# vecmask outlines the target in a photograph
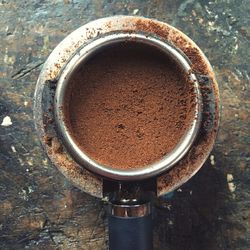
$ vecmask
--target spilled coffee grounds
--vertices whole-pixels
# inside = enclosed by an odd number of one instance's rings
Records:
[[[64,107],[66,125],[78,146],[90,157],[98,162],[107,166],[119,169],[132,169],[142,167],[157,161],[173,150],[190,125],[194,117],[193,92],[192,86],[180,68],[171,59],[155,48],[133,42],[126,42],[112,45],[91,57],[85,64],[80,67],[71,79],[70,86],[67,91],[67,95]]]

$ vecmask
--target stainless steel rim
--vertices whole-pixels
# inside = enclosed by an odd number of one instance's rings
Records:
[[[181,159],[185,155],[192,145],[199,130],[201,118],[201,98],[198,81],[197,80],[195,74],[191,73],[192,69],[187,59],[174,47],[154,37],[147,36],[140,34],[118,33],[120,34],[112,34],[96,39],[79,50],[78,53],[73,56],[62,71],[57,86],[54,105],[55,107],[55,114],[57,126],[62,137],[66,147],[73,158],[81,165],[102,176],[118,180],[138,180],[151,177],[161,173],[169,169]],[[194,119],[189,129],[182,139],[171,153],[167,155],[161,160],[150,165],[137,169],[125,170],[115,169],[111,167],[100,164],[88,156],[79,148],[69,132],[66,126],[62,107],[64,102],[65,93],[67,89],[67,85],[71,76],[80,64],[100,48],[116,43],[132,39],[134,41],[154,46],[160,49],[169,56],[173,58],[183,69],[194,83],[194,91],[196,95],[196,102]]]
[[[149,202],[145,202],[147,203],[137,204],[112,204],[114,203],[109,204],[108,208],[109,212],[110,215],[118,217],[123,217],[127,218],[132,217],[142,217],[147,216],[151,214],[151,203]]]

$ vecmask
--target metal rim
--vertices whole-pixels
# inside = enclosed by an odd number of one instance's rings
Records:
[[[135,34],[124,33],[120,34],[113,34],[102,37],[89,43],[74,55],[62,71],[58,81],[55,98],[55,114],[57,126],[64,141],[67,149],[76,161],[87,168],[91,171],[103,176],[113,179],[120,180],[136,180],[148,178],[157,175],[170,168],[182,158],[191,147],[199,129],[201,117],[201,99],[198,82],[195,75],[191,73],[191,67],[185,57],[174,47],[158,39],[140,34]],[[64,121],[64,116],[62,108],[64,101],[65,93],[70,77],[74,72],[75,69],[97,50],[105,46],[131,39],[134,41],[154,46],[160,49],[169,56],[170,56],[183,68],[185,72],[189,74],[190,78],[194,83],[196,98],[196,103],[194,119],[188,131],[170,154],[167,155],[161,160],[145,167],[140,168],[133,170],[125,170],[115,169],[111,167],[100,164],[84,153],[77,145],[74,139],[70,134]]]
[[[123,217],[127,218],[134,217],[142,217],[147,216],[151,214],[151,203],[149,202],[144,202],[146,203],[138,204],[115,204],[113,203],[109,204],[108,209],[110,215],[117,217]]]

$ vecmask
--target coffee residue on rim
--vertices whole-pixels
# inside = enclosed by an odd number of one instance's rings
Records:
[[[79,68],[70,81],[63,110],[65,115],[65,123],[76,144],[91,158],[104,165],[119,169],[133,169],[146,166],[160,160],[164,156],[172,151],[191,124],[194,118],[194,109],[193,86],[179,67],[169,58],[156,49],[145,45],[132,42],[125,42],[117,45],[113,45],[95,55]]]

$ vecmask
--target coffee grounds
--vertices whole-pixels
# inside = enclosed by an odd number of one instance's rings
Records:
[[[80,67],[71,79],[70,86],[67,90],[66,100],[64,105],[65,121],[67,128],[78,146],[90,157],[100,163],[116,169],[133,169],[146,166],[159,160],[164,156],[172,151],[190,126],[194,116],[193,87],[176,63],[156,49],[150,46],[131,42],[113,45],[96,54]]]

